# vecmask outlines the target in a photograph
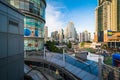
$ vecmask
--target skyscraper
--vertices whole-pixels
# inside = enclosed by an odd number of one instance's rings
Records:
[[[65,30],[65,34],[64,32],[65,38],[65,40],[66,42],[71,41],[76,41],[77,37],[77,33],[75,27],[74,28],[74,23],[73,22],[69,22],[66,27]]]
[[[58,31],[55,31],[51,33],[51,36],[52,40],[57,41],[59,41],[59,38]]]
[[[45,19],[45,15],[46,1],[44,0],[6,0],[7,2],[14,6],[25,15],[24,22],[24,49],[27,50],[39,50],[43,49],[44,41],[44,29]]]
[[[65,41],[63,41],[64,39],[64,33],[63,29],[60,29],[58,32],[59,38],[59,42],[61,43]]]
[[[115,31],[120,31],[120,0],[98,0],[98,7],[97,7],[95,12],[96,18],[96,30],[95,35],[97,35],[98,36],[95,41],[97,40],[97,42],[103,42],[108,41],[105,39],[107,39],[105,35],[108,30]]]
[[[79,38],[79,42],[83,42],[83,33],[80,33]]]
[[[79,42],[82,42],[91,41],[91,33],[86,30],[84,32],[80,33],[79,38]]]

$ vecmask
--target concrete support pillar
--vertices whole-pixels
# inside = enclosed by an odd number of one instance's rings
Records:
[[[115,48],[117,48],[116,45],[116,40],[115,43]]]
[[[65,52],[63,47],[63,60],[65,66]]]
[[[99,74],[99,80],[102,80],[102,61],[100,55],[98,61],[100,62],[98,62]]]
[[[26,50],[24,50],[24,58],[26,58],[27,57]]]
[[[112,48],[112,42],[110,42],[110,48]]]
[[[46,56],[45,49],[45,45],[44,47],[44,60]]]

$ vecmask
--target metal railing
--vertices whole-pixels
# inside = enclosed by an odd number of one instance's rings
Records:
[[[67,54],[65,60],[66,58],[66,62],[70,63],[70,64],[75,66],[79,68],[92,74],[96,76],[98,76],[98,64],[96,62],[87,60],[86,61],[82,61],[72,57],[68,55]]]
[[[120,80],[120,73],[119,69],[114,67],[110,66],[104,64],[102,67],[102,72],[103,80]]]

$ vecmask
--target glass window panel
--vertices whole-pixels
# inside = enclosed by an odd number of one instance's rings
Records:
[[[34,5],[33,3],[29,2],[29,11],[33,13],[33,9]]]
[[[32,27],[36,26],[35,25],[35,20],[29,17],[26,17],[26,24]]]
[[[29,3],[25,2],[25,10],[28,10],[29,12]]]
[[[35,6],[33,10],[35,15],[36,13],[37,15],[37,8]]]
[[[15,0],[14,4],[16,8],[19,8],[19,0]]]
[[[24,9],[24,2],[22,1],[20,1],[20,7],[19,5],[20,9]]]
[[[14,6],[14,0],[10,0],[10,4]]]

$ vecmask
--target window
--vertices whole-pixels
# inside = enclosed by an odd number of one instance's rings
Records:
[[[36,7],[35,6],[33,10],[35,15],[36,13],[37,15],[37,11],[38,12]]]
[[[15,0],[14,2],[14,6],[17,8],[19,8],[19,0]]]
[[[23,3],[25,4],[25,8],[24,9],[28,11],[29,11],[29,3],[27,2]]]
[[[29,10],[32,14],[33,13],[33,9],[34,5],[33,3],[29,2]]]
[[[14,0],[10,0],[10,4],[14,6]]]
[[[20,1],[20,7],[19,5],[20,9],[24,9],[24,2],[22,1]]]
[[[10,20],[9,20],[9,24],[12,25],[17,26],[18,28],[19,24],[17,22]]]

